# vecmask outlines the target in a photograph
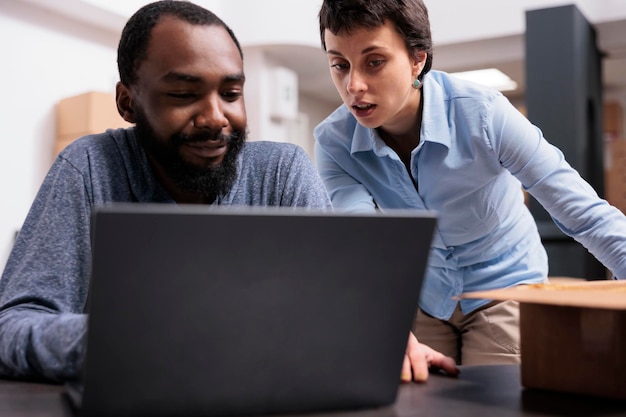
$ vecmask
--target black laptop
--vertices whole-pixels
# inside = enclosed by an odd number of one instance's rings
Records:
[[[277,208],[233,208],[160,204],[121,204],[93,210],[93,268],[88,307],[89,320],[87,349],[78,414],[85,416],[209,416],[248,415],[358,409],[387,406],[395,402],[407,339],[413,323],[436,220],[432,213],[422,212],[356,215]]]

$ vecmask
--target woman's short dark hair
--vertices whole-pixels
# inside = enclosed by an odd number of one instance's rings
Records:
[[[123,29],[118,47],[117,55],[118,69],[121,82],[126,85],[131,85],[137,82],[137,75],[136,71],[140,63],[146,59],[148,46],[153,28],[162,16],[169,15],[195,25],[215,25],[223,27],[228,33],[236,45],[242,58],[243,54],[240,44],[233,32],[220,18],[210,11],[191,2],[178,0],[162,0],[145,5],[132,15]]]
[[[373,29],[382,25],[387,21],[392,22],[405,43],[410,55],[415,57],[417,52],[427,52],[426,64],[418,78],[421,79],[432,67],[433,52],[430,25],[427,9],[422,0],[324,0],[318,15],[322,47],[326,50],[324,35],[327,29],[336,36],[341,33],[349,34],[356,29],[361,28]]]

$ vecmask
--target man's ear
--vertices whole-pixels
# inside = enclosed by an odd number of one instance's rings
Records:
[[[118,111],[121,117],[126,121],[130,123],[135,123],[134,101],[132,97],[128,87],[121,82],[116,83],[116,103]]]

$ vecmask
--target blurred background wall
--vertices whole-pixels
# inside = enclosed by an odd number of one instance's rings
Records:
[[[16,232],[22,223],[38,188],[56,153],[60,126],[58,120],[59,103],[90,91],[112,95],[117,81],[116,50],[119,34],[127,18],[147,0],[0,0],[0,52],[3,60],[0,75],[0,125],[3,130],[0,139],[0,270],[4,265]],[[321,0],[197,0],[200,4],[216,12],[235,32],[244,47],[246,76],[246,98],[251,141],[260,139],[295,142],[312,155],[312,128],[341,103],[329,78],[326,59],[321,49],[316,17]],[[626,99],[626,0],[586,0],[568,1],[534,0],[479,0],[472,2],[461,0],[424,0],[429,8],[435,49],[433,68],[452,72],[491,68],[499,69],[513,80],[517,86],[502,92],[524,112],[525,75],[524,70],[525,11],[574,3],[597,30],[599,47],[605,54],[603,65],[603,98],[612,116],[612,130],[606,132],[606,142],[623,140]]]

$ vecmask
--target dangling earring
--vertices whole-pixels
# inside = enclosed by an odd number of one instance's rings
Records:
[[[419,79],[417,77],[412,84],[412,87],[415,89],[419,89],[421,87],[421,83]]]

